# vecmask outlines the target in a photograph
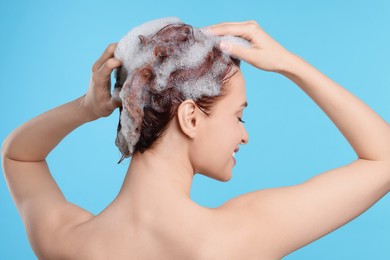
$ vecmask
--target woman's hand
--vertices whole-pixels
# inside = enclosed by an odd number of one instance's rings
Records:
[[[117,108],[122,104],[119,102],[114,100],[111,95],[111,74],[114,69],[121,66],[121,61],[114,58],[114,53],[117,43],[113,43],[108,46],[101,56],[95,63],[92,67],[92,74],[90,84],[87,92],[82,98],[81,105],[82,103],[83,108],[87,110],[89,115],[91,116],[91,120],[95,120],[101,117],[106,117],[110,115]]]
[[[245,39],[251,43],[251,48],[247,48],[239,45],[225,42],[220,47],[222,51],[237,57],[258,68],[267,71],[277,72],[282,70],[288,62],[288,59],[293,55],[266,33],[262,29],[257,23],[256,21],[248,21],[244,22],[232,22],[222,23],[206,27],[205,29],[216,35],[222,36],[223,35],[231,35],[238,36]]]

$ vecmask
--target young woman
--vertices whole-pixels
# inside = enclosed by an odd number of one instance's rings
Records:
[[[208,27],[209,32],[216,35],[237,35],[251,42],[250,48],[223,41],[213,57],[226,53],[243,60],[259,69],[279,73],[290,79],[314,100],[335,124],[351,145],[359,158],[347,165],[322,173],[299,185],[255,191],[235,198],[216,208],[205,208],[193,202],[189,195],[194,174],[200,173],[215,179],[225,181],[229,180],[235,163],[232,153],[237,152],[240,144],[247,144],[249,137],[240,118],[246,104],[245,81],[237,64],[232,67],[234,73],[225,74],[224,95],[208,104],[209,111],[204,111],[202,105],[191,99],[181,100],[168,108],[170,112],[163,118],[154,117],[157,112],[144,110],[144,117],[156,123],[143,120],[138,143],[134,146],[125,146],[119,134],[124,122],[119,126],[117,143],[125,157],[133,156],[120,193],[108,207],[96,216],[66,200],[51,176],[45,159],[50,151],[70,132],[83,124],[109,115],[117,108],[132,110],[130,104],[112,97],[110,91],[110,75],[113,70],[122,66],[121,62],[113,57],[117,44],[111,44],[93,66],[92,79],[87,93],[76,100],[53,109],[29,121],[11,133],[3,143],[2,151],[3,169],[10,190],[24,222],[30,242],[36,255],[42,259],[278,259],[327,234],[357,217],[389,192],[390,186],[390,127],[384,120],[360,100],[296,55],[288,51],[263,31],[255,21],[223,23]],[[145,82],[150,82],[150,73],[140,74]]]

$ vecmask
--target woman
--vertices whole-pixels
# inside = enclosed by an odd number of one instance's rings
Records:
[[[226,181],[230,179],[234,160],[231,154],[238,151],[239,144],[246,144],[249,138],[244,126],[240,120],[246,101],[244,78],[237,66],[224,77],[228,79],[224,84],[225,94],[209,106],[210,116],[193,99],[179,100],[171,121],[162,123],[160,128],[166,128],[161,135],[148,135],[147,121],[141,121],[142,129],[134,130],[142,141],[134,145],[120,136],[125,119],[119,122],[117,144],[125,158],[133,156],[119,195],[106,209],[96,216],[66,201],[50,174],[45,159],[49,152],[70,132],[83,124],[110,115],[118,106],[129,114],[127,118],[136,120],[140,114],[153,119],[148,108],[131,115],[130,111],[136,110],[139,106],[132,107],[127,97],[119,99],[116,91],[113,98],[110,93],[110,76],[113,69],[118,69],[118,88],[125,88],[126,84],[122,82],[120,68],[123,63],[113,57],[117,44],[110,45],[94,65],[90,87],[84,96],[49,111],[26,123],[10,134],[4,142],[2,147],[3,169],[14,200],[24,221],[30,242],[39,259],[278,259],[323,236],[352,220],[370,207],[390,190],[390,126],[364,103],[299,57],[284,48],[262,30],[255,21],[222,23],[208,27],[208,33],[216,35],[234,35],[242,37],[251,43],[250,48],[222,41],[219,47],[222,51],[245,61],[259,69],[279,73],[290,79],[314,100],[336,125],[354,149],[358,158],[349,164],[320,174],[301,184],[294,186],[261,190],[236,197],[217,208],[205,208],[191,201],[189,194],[194,174],[200,173],[215,179]],[[147,73],[141,79],[148,83],[151,76]]]

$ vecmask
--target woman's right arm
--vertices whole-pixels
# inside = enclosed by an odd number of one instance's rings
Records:
[[[390,162],[390,126],[382,118],[363,102],[345,89],[330,79],[298,56],[293,55],[279,72],[294,82],[308,95],[312,98],[315,102],[328,116],[338,128],[350,144],[356,153],[359,159],[374,161],[379,161]]]
[[[287,51],[267,34],[253,21],[240,23],[223,23],[209,27],[212,32],[219,35],[232,34],[242,37],[252,42],[252,48],[248,49],[238,46],[230,45],[227,51],[236,56],[261,69],[280,73],[293,81],[307,94],[313,99],[335,124],[354,149],[358,159],[345,166],[334,169],[318,175],[299,185],[255,191],[235,198],[224,204],[221,208],[229,212],[237,212],[238,217],[246,219],[251,226],[247,236],[255,236],[257,241],[252,242],[258,246],[261,242],[269,250],[269,254],[280,258],[314,241],[354,219],[365,211],[390,191],[390,125],[359,99],[299,57]],[[233,225],[238,223],[229,223]]]

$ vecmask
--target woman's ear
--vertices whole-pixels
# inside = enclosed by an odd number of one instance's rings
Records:
[[[196,105],[194,101],[190,99],[188,99],[184,101],[179,105],[177,115],[178,119],[179,127],[183,132],[185,134],[190,138],[192,139],[196,137],[197,131],[199,127],[199,110]]]

